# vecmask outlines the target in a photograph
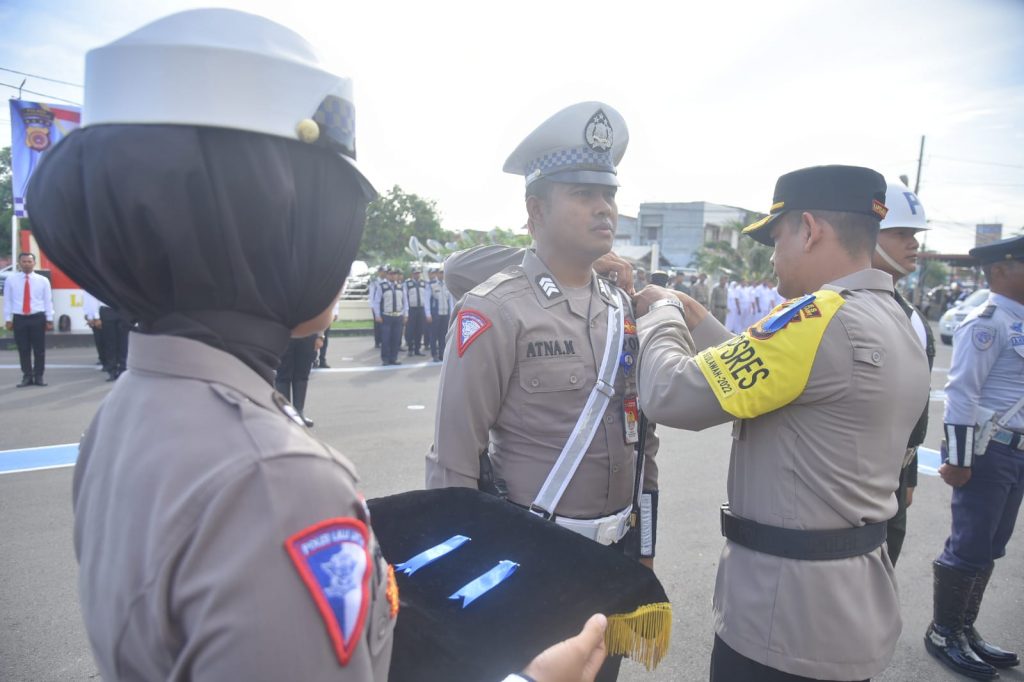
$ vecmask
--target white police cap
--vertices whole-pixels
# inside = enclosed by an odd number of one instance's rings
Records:
[[[504,172],[525,176],[527,186],[543,177],[556,182],[618,186],[616,167],[624,155],[628,142],[628,132],[624,119],[615,109],[601,102],[582,102],[563,109],[549,118],[524,139],[506,161],[503,168]]]
[[[355,168],[370,195],[374,193],[371,185],[355,166],[355,117],[351,80],[326,71],[312,46],[298,34],[263,17],[228,9],[197,9],[174,14],[155,21],[107,45],[87,52],[83,126],[110,124],[172,124],[237,129],[311,143],[336,151]]]

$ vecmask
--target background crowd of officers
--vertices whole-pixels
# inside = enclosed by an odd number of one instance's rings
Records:
[[[430,268],[424,281],[420,270],[412,269],[407,278],[399,268],[388,265],[381,265],[369,283],[368,302],[373,315],[375,347],[380,349],[382,366],[400,365],[399,352],[405,349],[407,357],[424,356],[429,349],[433,362],[443,361],[446,331],[455,301],[444,282],[441,267]]]

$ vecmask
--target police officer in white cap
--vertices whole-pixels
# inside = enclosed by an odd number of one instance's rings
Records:
[[[351,461],[309,433],[295,409],[272,386],[275,363],[290,339],[323,331],[359,243],[372,188],[354,165],[354,112],[350,81],[328,72],[302,37],[261,17],[228,10],[195,10],[161,19],[87,55],[84,126],[51,150],[34,177],[28,193],[38,240],[58,265],[89,291],[141,321],[129,351],[128,370],[105,401],[83,438],[74,481],[75,540],[83,618],[101,675],[108,680],[386,680],[393,632],[399,606],[396,584],[369,525]],[[580,637],[527,667],[537,680],[577,680],[600,665],[602,620],[598,615]],[[551,663],[568,663],[573,674],[552,674]]]
[[[917,269],[919,243],[917,238],[919,233],[929,229],[924,209],[916,194],[900,182],[889,181],[887,185],[885,205],[888,211],[881,223],[871,266],[891,274],[895,283]],[[906,533],[907,509],[912,503],[914,490],[917,484],[917,448],[923,443],[928,424],[928,409],[927,404],[911,433],[900,477],[900,486],[897,492],[898,512],[888,521],[887,536],[888,551],[893,564],[897,563]],[[894,296],[909,317],[911,324],[927,355],[929,369],[933,365],[935,350],[934,338],[930,327],[918,310],[894,288]]]
[[[519,262],[492,276],[460,300],[449,336],[440,386],[434,445],[427,458],[426,487],[476,486],[493,478],[495,491],[507,495],[509,500],[587,537],[653,562],[657,497],[656,438],[645,433],[646,447],[637,458],[641,429],[633,368],[638,345],[629,296],[594,273],[594,263],[611,250],[617,222],[617,167],[629,141],[625,122],[614,108],[599,102],[584,102],[562,109],[527,136],[506,161],[504,171],[525,177],[528,226],[536,247],[520,254]],[[460,256],[446,262],[446,276],[459,278]],[[488,250],[483,259],[507,257],[499,250]],[[601,674],[614,680],[617,663]]]

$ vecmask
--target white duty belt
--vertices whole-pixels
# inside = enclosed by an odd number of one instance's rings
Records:
[[[586,404],[573,430],[548,476],[530,507],[531,511],[545,518],[552,518],[559,502],[595,436],[605,411],[614,393],[614,385],[624,338],[623,309],[616,296],[613,304],[608,304],[608,327],[605,350],[597,381],[588,397]],[[575,527],[580,524],[595,525],[607,521],[607,525],[618,525],[618,517],[624,513],[628,517],[629,508],[604,519],[587,520],[559,519],[568,528],[589,536],[589,533]],[[621,535],[612,541],[620,539]]]

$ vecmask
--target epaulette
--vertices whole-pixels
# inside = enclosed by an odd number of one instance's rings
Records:
[[[493,275],[482,283],[473,288],[469,293],[481,297],[491,294],[499,285],[522,276],[523,270],[522,265],[512,265]]]
[[[997,309],[997,305],[993,303],[986,306],[984,310],[977,316],[980,318],[989,318],[993,317]]]

